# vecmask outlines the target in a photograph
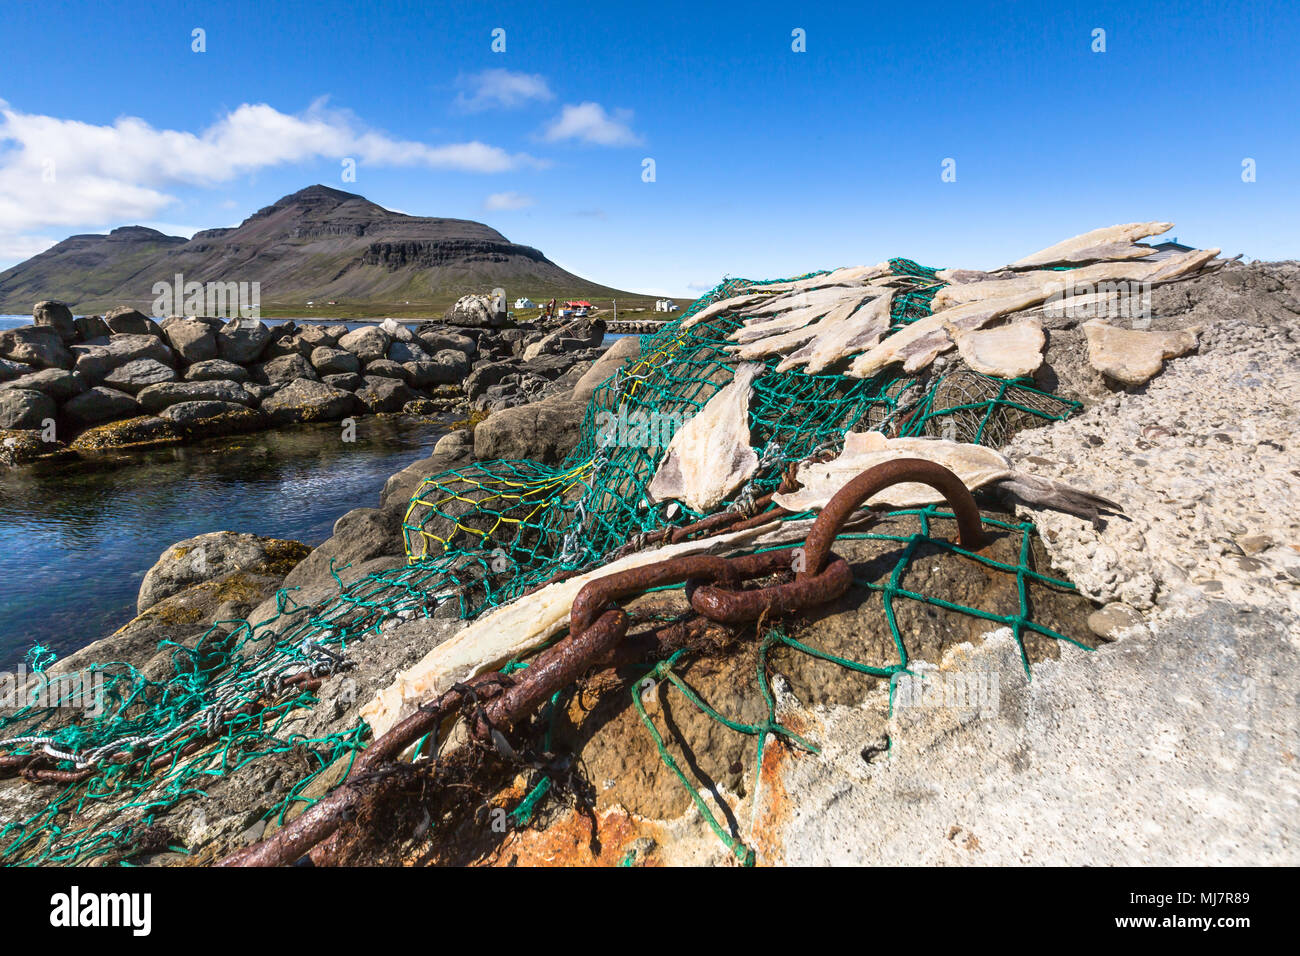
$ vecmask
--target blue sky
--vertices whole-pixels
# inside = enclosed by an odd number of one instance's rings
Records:
[[[6,0],[0,47],[0,268],[69,235],[140,222],[179,234],[236,222],[285,194],[320,181],[408,213],[482,220],[580,274],[618,287],[685,296],[707,289],[725,274],[765,278],[904,255],[934,266],[992,267],[1075,233],[1118,222],[1167,218],[1182,241],[1258,258],[1297,258],[1300,6],[1277,3],[918,4],[488,3],[18,3]],[[357,159],[355,183],[340,179],[346,157]],[[205,30],[206,53],[192,52],[193,29]],[[806,32],[806,53],[792,51],[793,29]],[[942,162],[955,159],[956,182],[942,182]],[[505,29],[505,53],[490,49],[495,28]],[[1256,182],[1242,182],[1242,161],[1255,161]],[[1094,29],[1105,29],[1105,53],[1092,52]],[[641,178],[645,158],[655,162],[655,182]]]

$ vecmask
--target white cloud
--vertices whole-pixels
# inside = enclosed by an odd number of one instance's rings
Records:
[[[629,124],[632,118],[632,110],[618,109],[609,114],[599,103],[589,101],[578,105],[567,105],[562,108],[561,114],[548,125],[544,133],[544,139],[553,142],[574,139],[587,143],[606,146],[625,146],[636,145],[642,142],[642,138],[631,130]]]
[[[436,145],[397,139],[365,127],[348,111],[327,109],[322,99],[300,114],[285,114],[266,104],[243,104],[199,132],[154,128],[138,117],[121,117],[111,125],[98,125],[49,116],[21,113],[0,99],[0,235],[55,226],[113,225],[151,219],[177,200],[165,190],[178,186],[209,187],[266,167],[347,157],[378,166],[409,166],[463,172],[492,173],[545,164],[526,154],[514,154],[479,141]]]
[[[22,261],[40,253],[56,244],[58,240],[49,237],[37,236],[10,236],[0,235],[0,271],[8,265]]]
[[[484,202],[484,208],[491,211],[516,210],[533,206],[536,201],[531,197],[513,191],[490,194]]]
[[[479,73],[459,78],[458,83],[467,89],[457,94],[456,105],[463,110],[473,112],[493,108],[515,109],[533,101],[543,102],[552,100],[554,96],[545,78],[538,74],[529,74],[501,69],[490,69]]]

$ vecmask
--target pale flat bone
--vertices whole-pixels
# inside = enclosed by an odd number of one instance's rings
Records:
[[[1219,254],[1219,249],[1194,250],[1159,261],[1102,262],[1067,271],[1041,270],[1024,273],[1011,278],[946,286],[933,297],[931,308],[936,312],[968,302],[1046,291],[1045,298],[1071,287],[1117,281],[1150,282],[1165,281],[1198,269]]]
[[[721,554],[752,544],[777,530],[781,522],[773,521],[750,529],[634,553],[568,580],[551,584],[487,613],[438,646],[408,670],[398,673],[393,683],[362,708],[361,714],[377,738],[415,710],[422,702],[436,698],[454,685],[531,653],[566,627],[574,598],[585,584],[596,578],[681,555],[711,553]]]
[[[790,356],[777,367],[780,371],[804,363],[808,374],[818,374],[842,359],[872,347],[889,331],[892,291],[886,290],[883,294],[861,306],[846,319],[825,331],[812,341],[812,350],[802,349]]]
[[[1152,254],[1152,247],[1131,245],[1136,240],[1165,233],[1173,227],[1173,223],[1152,221],[1111,226],[1090,231],[1041,250],[1012,263],[1008,268],[1023,268],[1103,260],[1140,258]]]
[[[1042,363],[1045,339],[1040,318],[1034,317],[1019,320],[997,328],[969,331],[948,328],[961,356],[972,369],[986,375],[1007,379],[1012,379],[1033,374]]]
[[[762,365],[751,363],[738,366],[733,380],[712,397],[671,439],[659,467],[648,488],[649,495],[657,502],[675,498],[699,513],[711,511],[729,494],[737,489],[758,470],[759,459],[751,447],[748,420],[749,399],[753,380],[765,370]]]
[[[1127,385],[1141,385],[1161,371],[1165,359],[1182,355],[1195,349],[1200,328],[1196,326],[1178,331],[1143,331],[1118,328],[1098,319],[1082,323],[1087,342],[1089,362],[1095,369],[1112,378]]]
[[[899,458],[920,458],[940,464],[952,471],[972,490],[1011,476],[1014,472],[1010,460],[993,449],[983,446],[934,438],[887,438],[879,432],[847,432],[841,454],[830,462],[801,464],[795,476],[804,486],[793,493],[775,493],[772,499],[776,504],[791,511],[819,510],[848,482],[867,469]],[[915,482],[905,482],[885,489],[868,500],[867,505],[897,508],[909,508],[944,501],[942,494],[928,485]]]

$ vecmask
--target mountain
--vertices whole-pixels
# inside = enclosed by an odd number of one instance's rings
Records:
[[[77,314],[97,313],[122,304],[150,311],[155,281],[171,283],[178,272],[188,282],[259,282],[263,314],[395,315],[439,313],[463,294],[505,287],[508,297],[617,299],[634,306],[655,298],[614,289],[574,276],[546,258],[538,249],[513,243],[487,225],[467,220],[419,217],[390,211],[358,195],[317,184],[290,195],[256,212],[237,227],[201,231],[188,240],[138,226],[121,227],[106,235],[76,235],[0,274],[0,313],[28,313],[36,301],[49,298],[68,303]]]

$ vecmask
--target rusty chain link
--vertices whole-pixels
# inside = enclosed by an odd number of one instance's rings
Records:
[[[961,547],[976,551],[983,543],[979,508],[961,479],[942,465],[923,459],[899,459],[870,468],[841,488],[817,515],[803,545],[728,558],[706,555],[684,555],[601,577],[586,583],[572,602],[569,634],[536,656],[521,677],[490,673],[456,685],[394,726],[361,755],[343,784],[272,837],[220,860],[219,866],[289,865],[332,836],[351,816],[360,799],[400,784],[402,778],[387,765],[450,717],[468,708],[471,736],[490,743],[495,732],[509,732],[541,708],[545,702],[607,658],[627,634],[630,619],[620,603],[660,587],[683,584],[693,611],[718,623],[737,624],[758,619],[765,614],[790,614],[833,601],[849,590],[853,576],[847,561],[829,549],[845,523],[864,503],[884,489],[900,483],[918,482],[939,490],[954,511]],[[742,590],[744,582],[793,572],[793,580]],[[731,531],[738,526],[708,518],[696,523],[691,532],[726,524]],[[745,519],[744,524],[772,520],[783,508]]]

